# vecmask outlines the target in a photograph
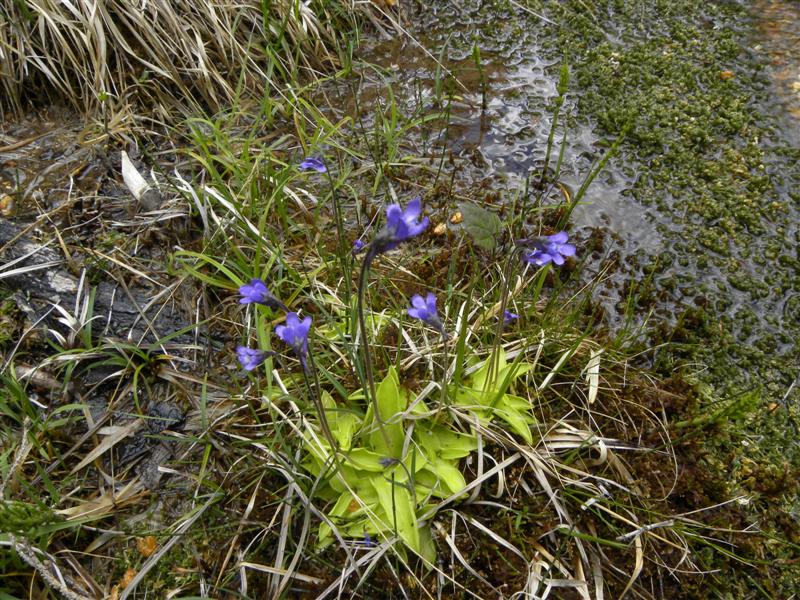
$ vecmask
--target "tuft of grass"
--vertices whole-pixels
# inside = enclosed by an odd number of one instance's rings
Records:
[[[261,99],[265,88],[314,78],[320,73],[335,69],[347,62],[347,51],[357,30],[357,23],[366,16],[377,23],[384,13],[369,3],[356,3],[345,0],[316,0],[310,3],[291,0],[224,2],[178,0],[145,2],[78,0],[74,2],[42,2],[31,0],[1,0],[0,17],[0,108],[22,113],[27,103],[41,97],[64,101],[81,111],[102,111],[106,123],[146,115],[148,120],[172,122],[175,114],[210,113],[221,111],[242,97]]]

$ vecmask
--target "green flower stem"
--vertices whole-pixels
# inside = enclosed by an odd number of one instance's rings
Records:
[[[368,275],[372,262],[377,254],[373,245],[370,245],[361,266],[357,294],[357,311],[363,362],[363,369],[367,384],[365,388],[368,397],[368,401],[372,406],[376,421],[386,444],[391,450],[391,443],[384,426],[384,422],[380,414],[375,388],[374,376],[372,368],[372,362],[366,327],[363,304]]]
[[[337,255],[340,263],[340,267],[344,276],[346,303],[349,307],[352,292],[351,287],[351,278],[350,265],[347,258],[349,254],[346,247],[344,231],[344,224],[336,186],[329,168],[326,173],[330,185],[337,231]],[[349,325],[345,323],[346,331]]]
[[[313,357],[313,354],[309,351],[307,355],[308,360],[302,363],[302,368],[304,380],[307,388],[309,397],[314,405],[319,417],[320,423],[324,436],[331,446],[331,451],[335,457],[338,446],[328,423],[321,397],[321,390],[317,371]],[[313,386],[311,380],[311,379],[313,379]]]
[[[441,392],[441,399],[440,401],[442,406],[449,406],[447,390],[447,379],[449,360],[448,337],[443,329],[442,331],[442,338],[444,354],[442,371]]]
[[[494,349],[490,357],[490,362],[488,376],[486,380],[486,389],[490,389],[494,382],[495,373],[499,356],[499,348],[501,344],[503,328],[504,328],[505,312],[507,306],[510,289],[510,281],[513,275],[518,254],[520,250],[516,245],[508,255],[506,263],[503,270],[500,304],[500,309],[496,326]]]

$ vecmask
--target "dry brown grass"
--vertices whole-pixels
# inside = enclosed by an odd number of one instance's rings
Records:
[[[310,3],[293,0],[165,0],[0,0],[0,108],[20,113],[29,101],[36,98],[65,101],[79,110],[92,111],[103,105],[115,114],[146,107],[150,109],[149,117],[169,122],[172,115],[200,109],[215,112],[226,107],[242,95],[261,94],[268,85],[302,80],[339,65],[347,34],[353,31],[360,15],[376,21],[370,12],[375,5],[347,0],[317,0]]]

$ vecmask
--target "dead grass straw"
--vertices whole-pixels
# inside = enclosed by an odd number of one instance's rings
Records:
[[[348,33],[354,31],[358,18],[373,9],[371,4],[341,0],[322,0],[310,3],[291,0],[275,0],[265,3],[253,0],[229,1],[158,0],[145,2],[82,0],[55,2],[47,0],[0,0],[0,84],[2,109],[18,113],[39,96],[68,103],[79,110],[131,114],[141,107],[150,107],[149,118],[171,123],[174,114],[201,111],[217,112],[249,92],[260,98],[266,86],[312,78],[316,73],[338,67]]]

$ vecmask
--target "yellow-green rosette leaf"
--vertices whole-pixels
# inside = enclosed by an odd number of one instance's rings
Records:
[[[533,441],[532,434],[530,430],[530,426],[534,421],[531,416],[517,409],[509,402],[508,397],[504,395],[498,403],[494,411],[496,415],[508,423],[514,432],[521,436],[528,444],[532,445]]]
[[[333,435],[342,450],[347,450],[351,447],[354,434],[361,426],[361,419],[356,415],[352,413],[339,410],[331,410],[326,412],[327,417],[330,428]]]
[[[409,548],[417,554],[421,553],[419,530],[417,522],[415,507],[415,501],[404,486],[396,485],[381,475],[371,477],[372,483],[378,495],[380,504],[386,514],[388,527],[396,532]]]
[[[500,347],[495,352],[486,359],[481,367],[471,377],[470,381],[473,388],[477,390],[485,390],[489,377],[491,371],[493,371],[493,384],[499,380],[499,373],[507,367],[507,363],[505,351]]]
[[[436,459],[427,464],[425,469],[433,474],[438,479],[438,486],[442,489],[444,497],[460,493],[466,486],[466,482],[464,477],[460,470],[452,463],[448,461],[440,459]]]
[[[348,465],[357,470],[372,472],[381,472],[385,469],[381,463],[382,455],[376,453],[363,448],[356,448],[350,450],[345,454]]]
[[[382,433],[378,430],[370,434],[370,441],[377,452],[389,457],[399,458],[403,445],[404,431],[402,421],[398,416],[407,408],[407,398],[405,392],[400,386],[398,376],[394,367],[390,367],[386,377],[376,388],[376,399],[381,418],[384,422],[384,430],[388,439],[388,445]]]

